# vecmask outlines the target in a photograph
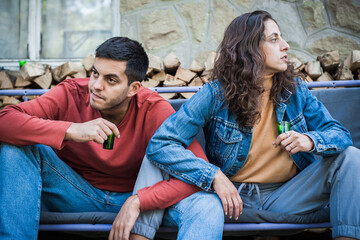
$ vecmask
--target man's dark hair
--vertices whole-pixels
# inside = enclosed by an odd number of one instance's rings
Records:
[[[114,37],[107,40],[99,46],[97,47],[95,55],[96,57],[109,59],[117,61],[126,61],[127,63],[125,73],[128,78],[128,85],[135,81],[140,81],[144,80],[148,68],[149,62],[148,57],[144,49],[140,43],[134,40],[130,39],[126,37]]]

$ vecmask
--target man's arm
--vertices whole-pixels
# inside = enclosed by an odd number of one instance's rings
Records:
[[[101,118],[84,122],[79,111],[79,105],[82,100],[82,96],[78,92],[85,89],[79,90],[80,86],[76,85],[75,81],[65,81],[55,88],[41,96],[33,100],[21,103],[17,105],[8,106],[0,112],[0,142],[4,142],[16,145],[21,145],[44,144],[55,148],[60,149],[64,146],[67,140],[72,140],[78,142],[86,142],[93,141],[101,144],[113,131],[116,137],[120,136],[118,129],[115,124]]]
[[[60,119],[58,114],[66,101],[66,90],[64,86],[59,86],[36,99],[18,104],[5,107],[0,113],[0,141],[16,145],[44,144],[58,149],[62,147],[65,133],[71,123]]]

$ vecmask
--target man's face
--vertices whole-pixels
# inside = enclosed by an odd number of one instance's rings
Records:
[[[88,86],[90,97],[90,106],[94,109],[104,112],[108,110],[112,111],[117,110],[122,108],[126,101],[125,100],[130,97],[129,94],[131,88],[128,84],[128,79],[125,73],[127,62],[123,61],[117,61],[109,59],[103,58],[96,58],[94,64],[92,73],[89,81]]]

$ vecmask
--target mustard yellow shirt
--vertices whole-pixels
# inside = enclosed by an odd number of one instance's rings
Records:
[[[261,106],[262,106],[261,117],[260,121],[256,123],[253,129],[253,136],[252,141],[247,159],[244,165],[230,180],[236,182],[267,183],[275,183],[287,181],[297,174],[297,168],[295,164],[287,151],[278,146],[275,149],[272,144],[278,136],[277,126],[277,122],[273,103],[270,99],[270,92],[272,85],[272,77],[264,82],[265,91],[262,95]]]

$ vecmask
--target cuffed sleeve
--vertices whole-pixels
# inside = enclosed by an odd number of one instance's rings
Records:
[[[308,128],[308,132],[303,133],[312,139],[311,140],[314,142],[314,148],[311,152],[315,154],[326,155],[330,155],[337,154],[344,150],[349,146],[353,144],[351,138],[349,131],[342,126],[339,122],[332,118],[332,117],[324,105],[313,96],[307,87],[305,83],[302,83],[301,90],[305,97],[305,101],[304,105],[303,112],[306,122]]]

